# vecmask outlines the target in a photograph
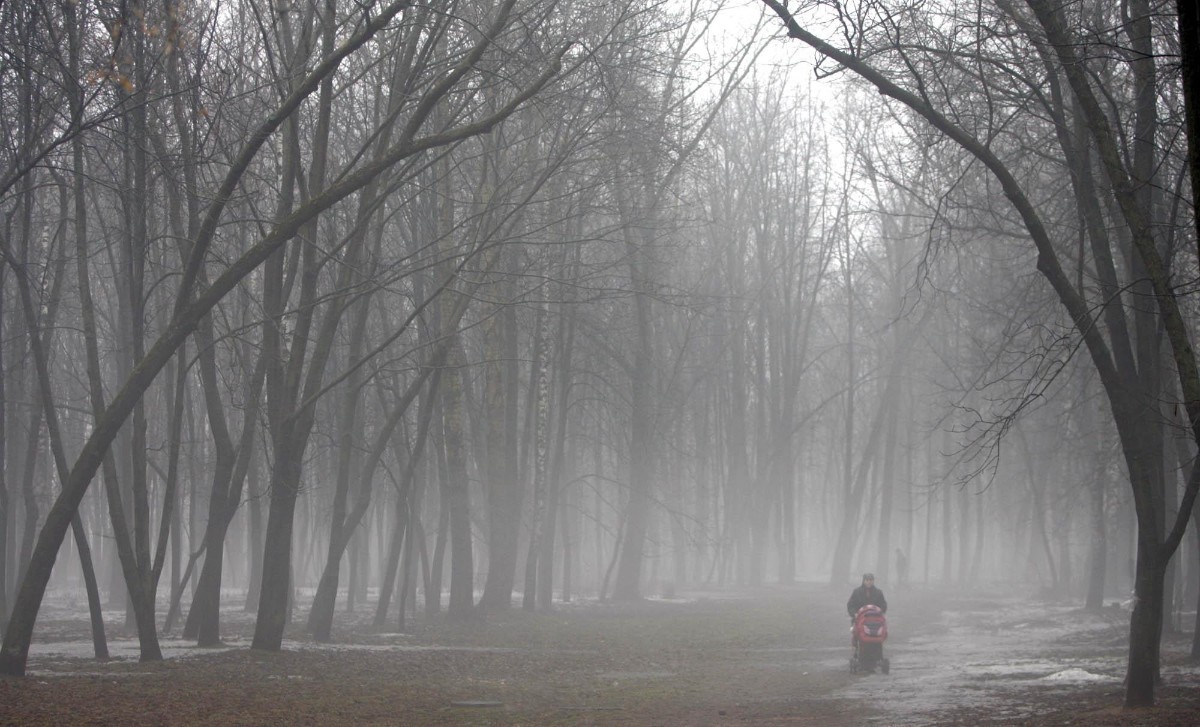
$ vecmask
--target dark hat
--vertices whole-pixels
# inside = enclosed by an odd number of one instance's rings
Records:
[[[873,574],[874,573],[864,573],[863,576],[863,580],[874,580],[875,578]]]

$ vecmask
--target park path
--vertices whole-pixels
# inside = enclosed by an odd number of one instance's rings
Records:
[[[115,660],[102,665],[86,657],[86,613],[45,621],[31,657],[32,678],[0,681],[0,724],[48,725],[96,723],[138,725],[230,724],[395,725],[809,725],[825,727],[860,725],[997,724],[1070,724],[1081,709],[1085,724],[1125,724],[1122,713],[1105,722],[1103,710],[1119,704],[1128,612],[1120,608],[1089,615],[1074,606],[1022,599],[1012,588],[977,593],[888,588],[890,674],[850,675],[846,600],[849,590],[808,583],[752,589],[676,589],[677,598],[625,603],[578,602],[531,614],[518,609],[471,624],[448,624],[441,618],[413,620],[414,630],[401,634],[372,630],[369,613],[339,614],[332,643],[318,644],[302,633],[303,613],[298,614],[281,654],[250,651],[250,623],[230,617],[224,650],[201,650],[175,638],[164,639],[167,662],[139,664],[133,638],[113,633]],[[1187,701],[1199,692],[1200,677],[1174,650],[1165,673],[1169,693]]]

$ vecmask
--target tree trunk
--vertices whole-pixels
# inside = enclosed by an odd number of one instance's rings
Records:
[[[641,600],[641,581],[649,513],[652,504],[651,489],[653,477],[653,439],[654,395],[652,387],[653,362],[649,294],[635,282],[634,305],[637,332],[633,365],[630,372],[631,388],[629,486],[630,494],[626,509],[624,533],[613,591],[614,600]],[[634,270],[634,279],[640,281],[642,275]],[[634,265],[635,252],[631,257],[630,266]]]
[[[1165,562],[1156,556],[1161,547],[1157,543],[1145,544],[1144,538],[1139,537],[1133,612],[1131,616],[1129,656],[1125,682],[1125,707],[1148,707],[1154,704],[1155,687],[1159,679],[1160,652],[1163,618],[1163,590],[1165,575]]]
[[[1193,635],[1190,653],[1190,659],[1193,663],[1200,662],[1200,589],[1197,589],[1196,615],[1193,625]],[[1192,516],[1192,529],[1194,546],[1194,554],[1198,565],[1200,565],[1200,508],[1193,507]],[[1194,566],[1191,572],[1196,573],[1198,569]]]
[[[485,329],[485,379],[484,404],[487,423],[487,481],[486,488],[488,508],[488,575],[478,606],[485,611],[504,611],[511,607],[516,571],[524,489],[517,475],[519,370],[517,346],[516,307],[510,305],[490,319]]]
[[[442,388],[447,465],[446,478],[443,484],[447,497],[451,554],[450,592],[447,615],[452,619],[461,621],[470,619],[474,607],[473,588],[474,573],[470,513],[469,480],[467,469],[465,392],[462,371],[466,360],[461,341],[455,340],[451,345],[448,357],[448,367],[444,374],[445,384]]]
[[[33,357],[35,384],[33,388],[41,405],[30,418],[37,423],[31,429],[31,441],[36,442],[44,421],[58,478],[62,486],[66,486],[68,466],[58,417],[53,399],[49,357],[54,348],[52,338],[64,280],[67,255],[61,255],[59,263],[54,267],[48,299],[35,310],[30,284],[24,269],[14,270],[25,328],[29,335],[29,350]],[[101,607],[99,590],[84,526],[79,513],[75,512],[71,518],[70,523],[85,582],[95,655],[98,660],[107,660],[109,656]],[[21,183],[21,260],[28,260],[32,220],[30,216],[32,203],[31,176]],[[148,636],[143,623],[139,623],[143,660],[160,659],[151,616]],[[32,495],[32,479],[37,458],[36,446],[26,451],[27,501]],[[72,181],[76,205],[82,197],[82,175]],[[74,233],[86,232],[85,217],[78,209]],[[26,533],[33,535],[37,521],[36,516],[25,523]],[[60,215],[66,220],[66,195],[63,195]],[[81,167],[81,155],[74,158],[77,172]],[[87,308],[86,314],[91,312],[90,307],[81,300],[81,308]],[[33,568],[32,555],[27,564]],[[74,153],[82,154],[77,146]],[[39,321],[39,310],[43,319]]]
[[[222,585],[225,542],[231,522],[240,506],[247,476],[255,457],[255,440],[267,370],[267,360],[259,356],[245,384],[245,399],[247,403],[243,412],[241,433],[236,447],[231,438],[221,397],[211,318],[201,322],[197,330],[199,371],[205,399],[207,419],[212,436],[214,452],[207,522],[203,536],[204,561],[197,584],[193,590],[192,604],[183,631],[184,638],[196,638],[199,646],[214,646],[220,644],[220,590]],[[264,331],[263,341],[269,340],[269,335]]]
[[[338,431],[336,449],[336,467],[329,539],[325,562],[310,611],[307,627],[317,641],[329,641],[340,576],[341,561],[347,547],[351,542],[363,513],[348,513],[348,503],[352,481],[358,483],[360,496],[368,503],[372,474],[359,469],[357,450],[364,438],[362,417],[359,413],[362,382],[359,365],[362,356],[369,308],[366,298],[353,302],[356,314],[352,329],[348,365],[354,367],[343,386],[343,395],[338,416]],[[374,447],[381,452],[385,449],[390,432],[380,432]],[[348,595],[348,609],[354,598],[353,586]],[[354,559],[351,558],[351,582],[355,581],[353,574]]]
[[[857,532],[860,506],[866,481],[866,457],[861,460],[856,482],[854,463],[856,400],[858,385],[857,376],[854,279],[849,248],[850,243],[847,238],[845,250],[841,250],[845,293],[847,303],[846,320],[846,380],[844,414],[844,439],[842,443],[842,516],[831,564],[830,585],[842,586],[850,576],[854,537]],[[864,451],[869,453],[872,447],[868,446]]]
[[[262,589],[251,648],[278,652],[287,625],[292,584],[292,537],[295,510],[302,476],[303,446],[299,444],[290,426],[273,434],[274,446],[274,466],[269,484],[270,498],[264,544]]]
[[[0,271],[0,628],[6,627],[9,615],[9,572],[10,504],[7,473],[7,421],[8,413],[7,398],[8,380],[3,341],[6,340],[7,326],[5,326],[4,305],[6,275]]]
[[[436,480],[438,487],[438,516],[434,547],[432,557],[428,559],[428,565],[424,580],[425,594],[425,615],[432,616],[440,613],[442,606],[442,599],[445,552],[449,536],[449,504],[445,481],[447,467],[443,431],[435,432],[434,446],[437,457]],[[440,403],[437,416],[441,416]],[[439,400],[443,398],[439,393]]]
[[[859,460],[852,473],[852,479],[846,493],[840,526],[834,552],[830,585],[843,585],[850,576],[850,567],[862,518],[862,506],[872,470],[871,461],[882,457],[881,442],[886,424],[890,418],[890,410],[896,406],[898,396],[899,368],[902,357],[898,355],[892,363],[891,370],[879,399],[878,406],[872,418],[863,449],[859,454]]]
[[[542,537],[538,579],[538,604],[543,609],[550,609],[552,601],[554,562],[556,538],[556,525],[565,507],[565,479],[566,439],[569,414],[571,410],[571,385],[573,378],[572,357],[574,344],[576,307],[571,301],[560,295],[559,331],[555,339],[557,353],[555,357],[555,369],[556,383],[550,404],[549,419],[554,425],[548,445],[550,459],[548,475],[549,494],[546,513],[546,527]],[[579,265],[575,264],[569,278],[577,277]]]
[[[407,513],[410,488],[399,490],[395,495],[395,504],[392,527],[387,552],[383,558],[381,584],[375,614],[372,625],[376,630],[383,630],[386,625],[388,611],[395,590],[404,541],[407,531]]]
[[[541,543],[545,533],[549,507],[547,461],[550,396],[549,392],[550,346],[550,315],[544,307],[539,307],[536,316],[536,338],[532,365],[533,391],[532,401],[533,435],[533,508],[530,517],[531,526],[524,571],[523,610],[533,611],[537,604],[538,559],[542,556]]]
[[[264,490],[259,490],[260,474],[258,453],[252,450],[251,457],[248,491],[248,509],[246,514],[248,530],[248,546],[246,556],[249,563],[249,580],[244,608],[245,612],[256,612],[258,607],[261,594],[262,574],[262,556],[265,537],[262,504]]]
[[[890,408],[887,417],[884,446],[881,459],[881,490],[878,537],[874,570],[877,579],[884,582],[889,582],[892,542],[892,525],[896,484],[895,465],[897,442],[899,435],[899,403]],[[901,347],[898,340],[893,340],[892,348],[896,356],[900,355]],[[894,396],[899,397],[903,394],[898,390]]]

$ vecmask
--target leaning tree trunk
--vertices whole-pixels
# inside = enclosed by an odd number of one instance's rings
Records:
[[[331,629],[342,555],[370,503],[374,470],[385,449],[392,432],[424,381],[424,376],[412,387],[411,396],[406,397],[389,418],[388,423],[376,438],[371,460],[358,476],[354,475],[355,442],[362,439],[362,419],[358,412],[361,393],[361,366],[372,293],[368,293],[353,302],[354,316],[348,365],[351,370],[345,383],[338,448],[338,461],[329,546],[326,561],[310,613],[308,628],[320,640],[328,640]],[[369,233],[375,261],[379,259],[384,235],[384,223],[375,220],[380,192],[386,185],[386,180],[378,179],[367,185],[359,199],[354,234],[349,246],[352,251],[364,244]],[[397,122],[396,113],[403,97],[401,91],[411,72],[410,63],[397,63],[389,84],[379,83],[374,92],[389,99],[389,111],[374,145],[378,154],[385,152],[392,142]],[[370,274],[359,272],[352,263],[348,268],[347,282],[359,284]],[[358,482],[358,495],[353,512],[346,513],[350,487],[353,482]]]
[[[396,494],[395,521],[394,529],[390,543],[374,623],[375,628],[383,628],[386,622],[387,613],[403,551],[406,545],[411,553],[414,527],[412,522],[416,515],[418,467],[423,463],[423,454],[433,417],[434,401],[438,394],[441,374],[440,363],[431,367],[428,382],[418,404],[418,431],[410,453]],[[406,594],[402,592],[400,602],[400,624],[403,629]],[[404,589],[411,578],[411,556],[406,567]],[[395,443],[396,437],[394,430],[388,439]]]
[[[63,271],[59,268],[46,313],[47,332],[40,333],[28,280],[20,269],[15,271],[30,348],[35,366],[36,388],[41,404],[39,411],[48,433],[53,457],[60,482],[65,483],[68,475],[66,455],[51,390],[48,355],[51,345],[50,333],[53,329]],[[69,521],[77,549],[86,586],[95,655],[98,660],[107,660],[109,656],[100,601],[99,589],[92,562],[91,554],[81,517],[76,510]],[[151,623],[151,638],[142,640],[143,660],[154,660],[157,642],[153,635]],[[28,563],[30,569],[35,567],[36,548]],[[28,466],[32,469],[34,453],[28,453]],[[37,525],[36,520],[26,523],[27,530],[31,530]]]
[[[441,376],[440,361],[430,367],[428,386],[423,389],[418,406],[418,431],[405,465],[404,473],[396,493],[395,524],[387,556],[374,622],[375,628],[382,628],[385,624],[390,601],[393,592],[402,553],[407,542],[410,547],[413,540],[411,522],[413,518],[417,496],[416,479],[432,421]],[[397,435],[393,427],[388,440],[398,452],[400,447],[395,446]],[[400,604],[400,619],[403,624],[405,600],[403,592]],[[406,568],[406,577],[410,576],[410,568]],[[401,412],[407,410],[407,404],[403,409],[396,407]]]
[[[376,471],[399,423],[426,383],[430,379],[429,391],[436,391],[439,380],[443,348],[434,352],[435,362],[432,366],[423,367],[420,375],[410,386],[393,408],[385,425],[380,429],[358,476],[358,496],[352,510],[347,513],[344,504],[335,508],[334,528],[330,536],[326,564],[321,576],[310,614],[308,628],[318,642],[330,639],[339,575],[339,565],[343,554],[371,502],[372,482]],[[399,503],[405,503],[409,497],[414,470],[419,461],[431,418],[426,396],[421,404],[416,445],[406,465],[398,495]],[[396,563],[389,557],[390,568],[385,575],[385,586],[381,591],[379,611],[375,620],[380,627],[386,618],[387,604],[394,581]],[[396,561],[399,556],[399,544],[405,530],[401,522],[393,544]]]
[[[71,525],[80,554],[89,606],[95,653],[98,659],[107,659],[109,655],[100,605],[99,590],[81,518],[76,512]],[[64,20],[67,27],[68,57],[71,70],[68,78],[75,79],[69,90],[70,108],[73,121],[81,120],[84,112],[85,89],[77,82],[81,77],[82,30],[79,26],[77,9],[73,4],[63,5]],[[74,234],[76,241],[76,253],[85,248],[88,233],[85,185],[85,151],[83,139],[78,136],[71,142],[72,168],[72,184],[71,195],[74,208]],[[81,293],[79,302],[82,315],[94,317],[94,308],[89,296],[86,301]],[[82,257],[77,263],[77,276],[84,267]],[[7,623],[7,610],[0,608],[0,616]],[[3,399],[3,378],[0,374],[0,400]],[[0,450],[4,449],[5,438],[0,431]],[[0,578],[4,578],[4,566],[0,564]],[[0,406],[0,423],[6,415]],[[0,524],[0,537],[7,538],[3,533],[4,526]],[[0,558],[3,558],[4,546],[0,546]],[[7,523],[7,512],[0,514]],[[5,468],[0,459],[0,472]],[[4,592],[4,586],[0,585],[0,592]]]
[[[24,270],[14,270],[29,347],[34,363],[35,389],[41,404],[33,418],[37,423],[30,435],[35,442],[43,422],[46,427],[59,480],[65,486],[68,468],[58,416],[54,407],[48,359],[53,347],[53,334],[65,273],[67,257],[64,253],[55,267],[49,297],[45,303],[44,320],[40,322],[34,307],[29,281]],[[75,511],[70,523],[76,545],[86,589],[95,656],[100,660],[107,660],[109,656],[98,586],[86,533],[79,513]],[[24,260],[28,253],[28,232],[31,228],[30,207],[32,200],[31,178],[27,177],[21,184],[23,244],[21,255]],[[75,234],[86,232],[85,216],[78,207],[82,194],[82,174],[77,174],[73,182],[73,194],[76,208]],[[143,640],[143,659],[153,659],[157,643],[152,637],[148,642]],[[26,455],[27,477],[32,478],[37,451],[29,451]],[[82,169],[82,149],[77,143],[73,145],[77,173]],[[26,532],[32,534],[36,526],[36,518],[25,523]],[[65,221],[68,210],[62,209],[59,214]],[[0,449],[5,445],[0,439]],[[34,566],[30,557],[29,566]]]

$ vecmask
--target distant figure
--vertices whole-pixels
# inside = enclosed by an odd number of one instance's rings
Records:
[[[865,573],[862,578],[862,585],[853,590],[847,604],[847,611],[852,619],[859,609],[867,605],[874,605],[878,607],[886,614],[887,604],[883,592],[874,586],[874,575],[870,573]]]
[[[895,552],[897,585],[906,585],[908,574],[908,560],[902,549],[896,548]]]

